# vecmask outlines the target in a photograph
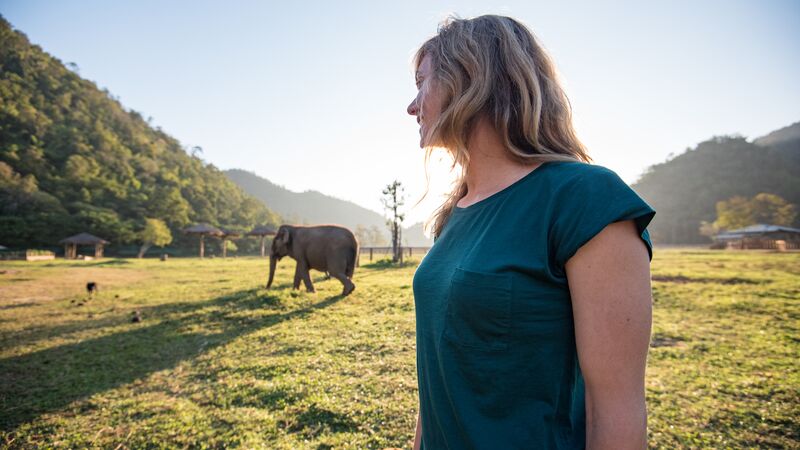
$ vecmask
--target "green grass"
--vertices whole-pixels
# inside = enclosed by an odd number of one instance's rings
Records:
[[[416,415],[416,383],[412,279],[415,263],[398,268],[384,262],[364,263],[355,274],[356,292],[340,298],[341,284],[315,273],[316,294],[290,290],[294,261],[282,261],[272,290],[265,290],[267,261],[254,258],[174,259],[168,261],[134,260],[0,262],[0,446],[15,448],[53,447],[66,448],[250,448],[301,449],[410,447]],[[800,448],[800,379],[797,368],[800,254],[663,250],[654,259],[654,334],[648,369],[647,391],[650,414],[650,445],[654,448]],[[88,281],[98,282],[101,291],[90,299],[83,288]],[[130,321],[137,310],[143,321]]]

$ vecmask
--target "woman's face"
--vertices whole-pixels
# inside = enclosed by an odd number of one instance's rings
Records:
[[[428,135],[430,128],[438,119],[444,106],[444,96],[440,86],[436,80],[432,68],[432,63],[430,55],[425,55],[421,61],[419,67],[416,72],[416,83],[418,90],[417,96],[408,107],[407,112],[411,115],[416,116],[418,124],[420,125],[420,147],[427,145],[430,139]]]

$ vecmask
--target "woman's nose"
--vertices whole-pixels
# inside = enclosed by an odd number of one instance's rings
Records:
[[[418,113],[417,100],[415,99],[408,105],[407,109],[407,113],[410,115],[414,115],[415,117]]]

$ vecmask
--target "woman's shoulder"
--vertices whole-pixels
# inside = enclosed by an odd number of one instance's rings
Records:
[[[655,210],[645,201],[612,170],[602,166],[576,162],[566,162],[555,166],[551,174],[554,181],[552,201],[553,238],[556,251],[556,260],[562,267],[571,256],[582,246],[611,223],[627,220],[633,220],[652,257],[652,252],[649,235],[645,233],[645,229],[655,215]]]
[[[603,166],[576,161],[563,161],[547,163],[550,166],[548,170],[551,184],[555,191],[568,190],[581,190],[586,189],[595,191],[599,189],[627,187],[627,185],[619,176],[616,172]]]
[[[552,172],[556,172],[560,175],[566,175],[572,177],[594,177],[617,176],[616,172],[603,166],[579,161],[555,161],[546,164],[552,166]]]

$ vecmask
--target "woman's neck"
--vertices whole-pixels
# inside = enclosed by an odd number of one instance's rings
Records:
[[[457,202],[457,206],[465,207],[478,202],[504,189],[537,168],[540,164],[526,165],[514,160],[503,144],[500,135],[487,119],[479,119],[470,134],[467,147],[470,160],[466,172],[465,180],[467,185],[467,194]]]

